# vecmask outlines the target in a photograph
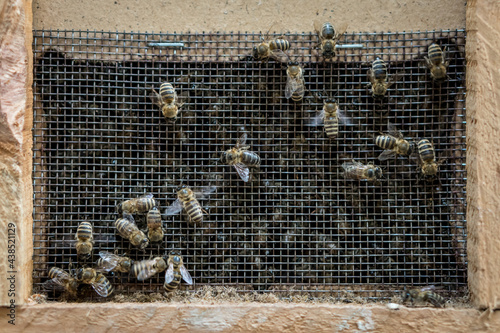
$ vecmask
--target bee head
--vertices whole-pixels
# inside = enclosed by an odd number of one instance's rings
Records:
[[[288,64],[288,66],[299,66],[299,62],[297,61],[289,61]]]
[[[334,98],[329,98],[325,100],[325,103],[327,103],[331,104],[336,103],[336,99]]]

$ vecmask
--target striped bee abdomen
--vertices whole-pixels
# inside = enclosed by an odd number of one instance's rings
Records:
[[[261,161],[261,158],[256,153],[249,151],[243,151],[242,154],[242,162],[248,166],[256,166],[260,165]]]
[[[423,139],[418,142],[418,149],[421,159],[426,162],[430,162],[435,160],[435,156],[434,149],[432,145],[429,140],[425,139]]]
[[[179,273],[179,269],[174,268],[174,277],[172,281],[167,284],[166,282],[164,285],[164,287],[167,292],[171,292],[178,288],[179,285],[181,281],[181,274]]]
[[[302,83],[302,85],[298,86],[296,90],[292,93],[291,99],[295,102],[298,102],[302,100],[305,92],[305,87]]]
[[[147,215],[147,224],[149,228],[156,228],[161,227],[162,223],[161,218],[161,214],[157,207],[152,207],[154,208],[150,209]]]
[[[203,221],[203,216],[201,207],[199,203],[195,198],[184,203],[185,209],[192,222],[197,223],[199,223]]]
[[[110,295],[114,292],[114,287],[110,282],[103,274],[99,273],[96,278],[95,281],[95,283],[100,285],[104,287],[105,291],[105,292],[101,294],[101,296],[106,297]]]
[[[373,63],[372,66],[373,76],[374,74],[375,79],[380,80],[385,80],[387,76],[387,67],[385,63],[382,59],[377,58]]]
[[[275,39],[269,42],[269,46],[271,50],[275,50],[278,49],[282,51],[286,51],[290,48],[290,44],[288,40],[282,39]]]
[[[375,142],[376,145],[384,149],[393,149],[396,145],[396,143],[397,139],[391,136],[387,135],[381,135],[376,137]]]
[[[324,127],[326,135],[330,138],[335,138],[338,136],[339,128],[339,124],[338,117],[336,116],[326,116],[324,120]]]
[[[441,307],[445,302],[445,299],[441,296],[436,293],[429,291],[427,291],[424,296],[422,300],[427,301],[431,303],[435,306],[437,307]]]
[[[174,99],[175,95],[175,91],[171,83],[165,82],[167,83],[162,83],[160,87],[160,95],[163,102],[167,103],[171,103]]]
[[[76,236],[81,240],[93,239],[92,238],[92,233],[93,231],[92,224],[88,222],[81,222],[78,227],[77,230]]]
[[[69,276],[69,274],[63,270],[57,267],[52,267],[49,271],[48,277],[52,279],[57,277],[60,276]]]
[[[436,44],[431,44],[429,47],[428,52],[430,62],[435,65],[440,65],[443,61],[443,53],[441,48]]]
[[[335,31],[331,23],[327,22],[322,25],[321,34],[323,38],[328,39],[333,39],[335,35]]]

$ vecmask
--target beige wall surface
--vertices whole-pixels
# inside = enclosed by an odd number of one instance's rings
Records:
[[[114,31],[166,32],[239,31],[267,31],[274,22],[273,30],[299,32],[312,30],[314,20],[337,22],[346,22],[350,25],[348,31],[402,31],[465,28],[466,0],[408,0],[348,0],[294,0],[286,1],[282,0],[258,1],[246,0],[206,1],[188,0],[184,1],[166,0],[88,0],[84,1],[64,0],[34,0],[33,5],[34,20],[33,25],[35,29],[84,29]]]

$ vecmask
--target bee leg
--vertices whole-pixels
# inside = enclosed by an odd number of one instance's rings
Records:
[[[208,217],[209,214],[205,209],[201,208],[202,212],[206,214],[204,215],[207,215]]]

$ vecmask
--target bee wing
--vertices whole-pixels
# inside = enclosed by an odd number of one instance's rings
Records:
[[[273,58],[281,62],[288,62],[289,60],[289,58],[287,54],[283,51],[279,49],[275,49],[271,51],[270,51]]]
[[[317,126],[321,124],[324,120],[325,114],[325,112],[323,108],[317,115],[310,119],[309,124],[309,126]]]
[[[233,165],[242,180],[245,182],[248,182],[249,180],[250,172],[249,167],[242,163],[237,163]]]
[[[98,279],[96,278],[92,284],[91,284],[93,288],[99,296],[103,297],[107,297],[108,295],[108,289],[106,288],[106,284],[102,282],[94,282]],[[108,280],[104,278],[106,282]]]
[[[99,255],[102,259],[101,263],[96,269],[97,271],[104,272],[108,272],[113,270],[117,265],[120,259],[120,256],[114,254],[106,251],[101,251],[100,250]]]
[[[159,107],[162,107],[161,98],[159,94],[154,90],[153,91],[153,92],[149,94],[149,96],[152,102]]]
[[[347,31],[348,25],[347,23],[343,23],[338,29],[336,29],[337,32],[335,37],[335,41],[338,41],[345,33]]]
[[[183,208],[182,202],[179,200],[181,199],[176,199],[172,204],[172,205],[167,208],[164,214],[168,216],[177,214],[182,211],[182,206]]]
[[[403,77],[405,73],[403,72],[399,72],[392,75],[390,75],[387,81],[387,88],[388,88],[398,81]]]
[[[376,80],[375,81],[375,76],[374,76],[372,71],[370,68],[367,72],[367,75],[370,81],[370,82],[372,85],[375,84]]]
[[[403,136],[402,134],[393,123],[388,123],[388,134],[389,134],[394,137],[399,138],[403,138]]]
[[[64,290],[65,289],[65,285],[61,279],[58,279],[57,277],[46,281],[42,284],[42,287],[44,291],[60,290]]]
[[[199,190],[195,191],[195,195],[197,199],[204,199],[208,197],[211,193],[215,192],[215,191],[217,187],[212,185],[213,186],[208,186],[204,187]]]
[[[150,260],[145,260],[140,262],[134,263],[134,267],[133,266],[132,271],[136,271],[135,267],[137,267],[137,265],[142,265],[143,269],[138,272],[137,277],[138,281],[143,281],[151,277],[157,273],[159,272],[154,268],[156,263],[156,260],[152,259]]]
[[[349,162],[345,162],[341,165],[344,170],[344,176],[347,178],[358,178],[358,176],[363,167],[363,163],[357,162],[353,160],[354,161]]]
[[[147,198],[149,199],[154,198],[154,195],[151,193],[147,193],[142,195],[138,198]]]
[[[313,22],[313,26],[315,31],[321,39],[321,33],[323,22],[318,19],[317,19]]]
[[[248,134],[247,133],[243,133],[238,140],[236,145],[239,147],[240,146],[246,145],[245,144],[248,138]]]
[[[385,150],[379,155],[378,159],[381,161],[384,161],[390,159],[396,158],[397,156],[396,152],[393,150]]]
[[[167,284],[173,281],[174,279],[174,273],[173,264],[171,263],[165,274],[165,283]]]
[[[422,286],[421,291],[433,291],[437,289],[435,285],[428,285],[430,286],[423,287]]]
[[[288,100],[290,98],[295,90],[297,90],[298,85],[295,78],[291,78],[290,76],[287,76],[287,80],[285,90],[285,96]]]
[[[337,115],[340,123],[342,123],[346,125],[352,125],[353,123],[352,118],[346,115],[345,111],[340,110],[340,108],[337,108]]]
[[[182,267],[181,265],[180,270],[182,277],[187,284],[192,285],[193,281],[192,282],[192,278],[187,270],[183,265]]]

